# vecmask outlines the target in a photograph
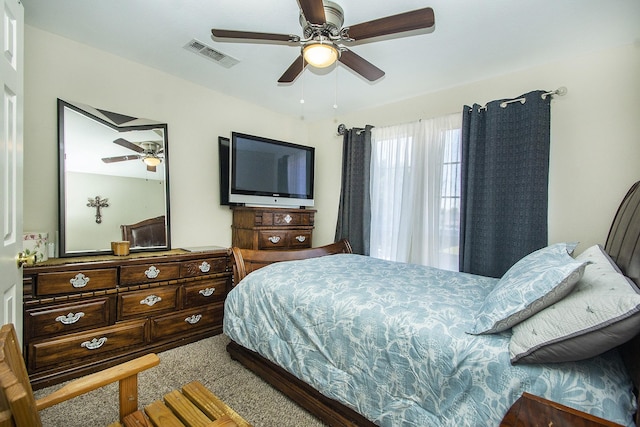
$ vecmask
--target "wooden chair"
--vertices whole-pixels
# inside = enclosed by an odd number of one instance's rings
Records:
[[[5,324],[0,329],[0,427],[42,427],[39,411],[119,380],[119,400],[120,406],[119,419],[108,427],[133,426],[140,427],[251,427],[252,426],[198,381],[194,381],[182,387],[181,391],[175,390],[164,396],[164,402],[156,401],[145,407],[143,411],[138,409],[138,373],[159,364],[159,357],[154,354],[149,354],[93,374],[71,381],[56,391],[40,399],[35,400],[13,324]]]
[[[140,410],[124,418],[122,422],[113,423],[108,427],[253,427],[249,423],[199,382],[194,381],[184,386],[179,390],[174,390],[164,396],[164,402],[156,401],[144,407],[144,412]]]
[[[53,393],[40,399],[35,400],[13,324],[5,324],[0,329],[0,427],[8,426],[27,427],[42,427],[39,411],[119,380],[120,419],[124,419],[128,415],[138,410],[137,373],[159,364],[159,358],[154,354],[149,354],[102,371],[78,379],[68,383]]]

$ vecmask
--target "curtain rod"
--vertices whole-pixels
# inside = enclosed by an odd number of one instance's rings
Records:
[[[354,130],[359,133],[365,130],[365,128],[354,127],[349,129],[350,128],[347,128],[345,124],[339,124],[337,130],[337,134],[340,135],[344,135],[347,131]],[[375,126],[373,126],[367,125],[372,128]]]
[[[546,99],[547,96],[555,96],[553,95],[564,96],[569,91],[564,86],[552,91],[544,92],[541,96],[542,99]],[[506,108],[508,104],[519,102],[523,105],[526,101],[526,98],[524,97],[519,98],[505,101],[499,104],[501,108]],[[487,105],[485,105],[481,107],[480,106],[479,111],[487,109]]]

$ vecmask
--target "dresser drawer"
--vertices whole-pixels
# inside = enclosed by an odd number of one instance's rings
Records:
[[[311,242],[312,230],[308,229],[290,229],[286,230],[282,229],[276,229],[272,230],[260,230],[258,233],[258,249],[304,248],[311,247]]]
[[[32,338],[37,338],[57,334],[64,334],[92,328],[97,328],[106,326],[110,324],[112,309],[115,305],[115,297],[106,297],[80,301],[73,303],[30,309],[25,311],[25,329]]]
[[[117,268],[110,268],[106,269],[94,269],[47,273],[42,273],[37,276],[35,294],[39,296],[84,292],[108,289],[115,289],[117,286]]]
[[[200,259],[198,260],[182,262],[180,268],[180,276],[183,278],[214,274],[223,273],[227,270],[228,257],[218,257],[216,258]]]
[[[138,291],[118,293],[118,320],[122,320],[133,317],[138,317],[155,314],[165,311],[174,310],[178,307],[177,302],[177,294],[179,287],[175,286],[162,286]]]
[[[217,278],[218,279],[203,280],[190,284],[184,285],[185,308],[201,306],[224,299],[229,289],[230,283],[230,278],[227,277]]]
[[[120,285],[126,285],[173,280],[178,279],[180,275],[180,264],[176,262],[174,263],[152,263],[140,265],[122,266],[120,270]]]
[[[223,311],[224,303],[217,303],[217,304],[186,310],[173,314],[155,317],[151,319],[151,332],[152,340],[158,340],[167,338],[177,335],[182,335],[218,326],[222,329]]]
[[[255,215],[256,226],[309,226],[314,224],[314,217],[313,212],[306,211],[300,212],[282,210],[284,211],[267,211],[261,212]]]
[[[288,232],[284,230],[267,230],[263,231],[258,231],[258,249],[275,249],[286,248],[288,245]]]
[[[294,248],[310,248],[311,244],[312,232],[309,230],[293,230],[288,232],[287,236],[288,242],[289,247]]]
[[[125,350],[145,344],[146,319],[136,321],[124,322],[119,324],[86,332],[70,334],[57,338],[29,344],[28,349],[28,357],[30,372],[50,368],[81,364],[93,359],[102,359],[109,356],[121,353]]]

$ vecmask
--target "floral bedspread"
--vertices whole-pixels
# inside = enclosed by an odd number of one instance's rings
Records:
[[[485,296],[498,279],[489,278],[343,253],[314,259],[276,263],[253,272],[229,293],[225,307],[224,332],[233,340],[283,367],[327,396],[342,402],[380,426],[497,426],[508,409],[524,390],[624,425],[632,425],[631,416],[635,408],[630,381],[617,353],[613,352],[583,362],[542,365],[510,365],[508,348],[510,330],[499,334],[475,336],[467,333]]]

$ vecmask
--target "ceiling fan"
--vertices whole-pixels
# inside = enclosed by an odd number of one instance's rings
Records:
[[[149,172],[156,172],[156,168],[161,162],[163,158],[159,156],[163,153],[163,149],[161,143],[153,141],[146,141],[136,144],[122,138],[118,138],[112,142],[141,154],[119,156],[102,158],[102,162],[109,163],[141,159],[146,165]]]
[[[432,27],[435,23],[433,9],[429,7],[373,20],[354,25],[343,27],[344,15],[342,8],[336,3],[326,0],[298,0],[300,8],[300,21],[303,31],[303,36],[218,29],[212,29],[213,38],[243,39],[285,43],[301,47],[301,54],[289,67],[279,79],[279,83],[292,83],[308,64],[318,68],[324,68],[338,61],[370,81],[376,81],[386,73],[346,47],[342,43],[358,42],[367,39]]]

